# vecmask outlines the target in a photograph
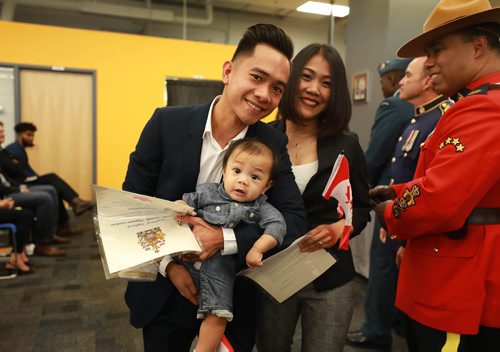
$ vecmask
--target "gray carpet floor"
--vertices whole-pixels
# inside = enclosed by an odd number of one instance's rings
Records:
[[[93,228],[92,216],[89,212],[79,217],[71,219],[71,223],[84,229],[83,234],[72,236],[71,243],[60,246],[68,252],[65,257],[55,258],[32,256],[35,273],[7,280],[0,280],[0,351],[143,351],[141,331],[130,326],[128,311],[123,299],[123,295],[126,284],[122,279],[106,280],[104,274]],[[366,280],[357,277],[355,298],[356,302],[355,312],[351,326],[357,329],[363,320],[363,302],[366,289]],[[405,352],[406,348],[402,339],[396,335],[392,351]],[[297,332],[292,352],[300,352],[300,334]],[[369,351],[346,346],[344,352]]]

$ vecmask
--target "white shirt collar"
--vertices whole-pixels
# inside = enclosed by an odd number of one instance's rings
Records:
[[[213,136],[212,131],[212,125],[211,123],[212,119],[212,115],[213,109],[215,105],[219,100],[221,97],[221,95],[215,97],[210,106],[208,113],[208,117],[205,126],[204,131],[202,135],[202,139],[209,135]],[[232,141],[244,138],[248,130],[248,126],[246,126],[236,137],[231,140]]]

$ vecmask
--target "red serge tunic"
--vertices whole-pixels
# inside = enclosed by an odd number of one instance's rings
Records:
[[[472,83],[467,87],[471,91],[447,110],[422,148],[414,179],[407,183],[393,186],[398,197],[385,209],[384,215],[389,235],[408,240],[400,272],[397,293],[396,306],[412,318],[424,325],[444,331],[465,334],[477,334],[479,325],[500,328],[500,224],[490,225],[468,225],[465,238],[452,240],[446,233],[461,228],[474,208],[500,208],[500,90],[496,85],[500,84],[500,71]]]

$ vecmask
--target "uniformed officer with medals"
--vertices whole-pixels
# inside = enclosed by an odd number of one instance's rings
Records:
[[[446,96],[458,95],[459,99],[443,114],[434,131],[422,147],[413,181],[373,189],[371,195],[377,216],[392,237],[407,240],[398,283],[396,306],[409,316],[411,330],[408,338],[410,351],[500,351],[500,173],[497,168],[500,163],[500,8],[492,8],[488,0],[441,0],[429,16],[424,26],[424,33],[407,42],[398,52],[398,56],[411,57],[426,55],[425,67],[429,74],[435,91]]]

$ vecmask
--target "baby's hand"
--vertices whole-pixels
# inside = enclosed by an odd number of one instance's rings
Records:
[[[253,248],[248,252],[248,253],[246,257],[246,262],[248,267],[251,268],[255,267],[259,267],[263,265],[262,259],[263,257],[263,253],[262,253],[257,250]]]
[[[192,207],[189,207],[190,209],[184,212],[177,213],[177,215],[181,216],[184,215],[196,216],[197,214]],[[176,200],[175,203],[188,206],[188,205],[185,201],[181,200]]]

